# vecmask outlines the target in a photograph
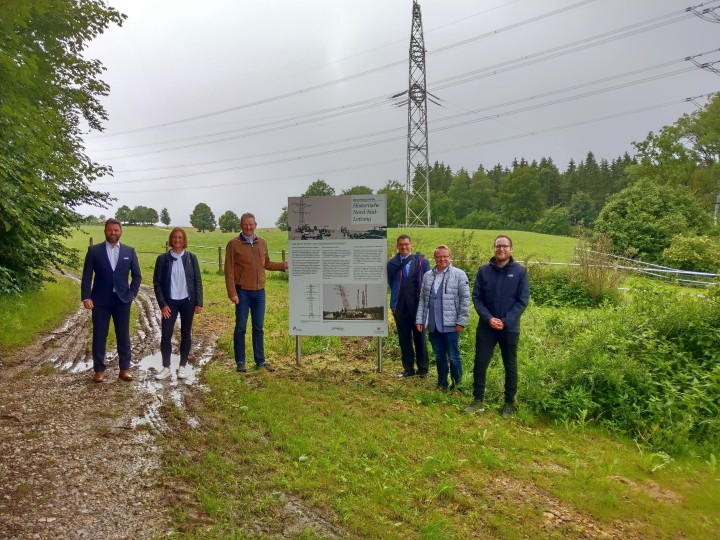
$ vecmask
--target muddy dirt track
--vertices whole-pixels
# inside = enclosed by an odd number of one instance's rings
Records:
[[[0,538],[75,538],[79,539],[144,538],[162,536],[172,529],[165,511],[159,481],[160,462],[156,439],[168,429],[161,413],[164,404],[171,402],[185,414],[189,427],[196,427],[197,421],[184,406],[186,399],[197,387],[194,371],[212,357],[215,339],[195,331],[191,358],[192,370],[188,379],[178,382],[175,372],[179,359],[174,353],[172,379],[154,381],[155,370],[161,369],[159,313],[151,288],[143,287],[135,301],[138,313],[132,353],[134,382],[119,381],[116,355],[109,353],[105,380],[102,384],[92,383],[90,311],[81,308],[61,327],[43,337],[23,352],[21,361],[12,361],[0,367]]]

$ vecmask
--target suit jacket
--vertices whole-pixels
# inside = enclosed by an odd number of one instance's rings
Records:
[[[399,252],[391,259],[387,262],[387,274],[388,284],[391,286],[390,307],[394,315],[399,315],[404,309],[414,319],[417,309],[422,282],[423,277],[426,272],[430,270],[430,264],[421,252],[409,255],[411,261],[405,264],[408,265],[408,276],[406,279],[402,270],[402,260]]]
[[[89,247],[85,259],[81,283],[81,300],[91,299],[95,305],[105,306],[110,304],[114,288],[120,300],[124,303],[130,303],[138,293],[141,282],[141,273],[137,256],[133,248],[121,243],[119,257],[115,271],[113,271],[107,254],[105,242]],[[132,278],[129,284],[128,277]]]
[[[168,306],[168,302],[171,298],[171,292],[172,270],[173,258],[169,251],[157,257],[153,278],[153,283],[155,294],[158,304],[161,309]],[[186,250],[182,258],[189,298],[192,305],[202,307],[203,305],[203,291],[201,274],[198,260],[195,254]]]

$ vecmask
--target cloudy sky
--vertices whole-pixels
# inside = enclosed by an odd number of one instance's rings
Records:
[[[406,181],[407,108],[396,107],[390,97],[408,88],[408,50],[412,17],[412,0],[111,0],[111,4],[129,17],[121,28],[112,28],[92,44],[87,55],[102,60],[112,92],[103,100],[110,117],[103,134],[90,133],[85,141],[91,158],[113,167],[115,174],[93,185],[117,198],[110,209],[80,208],[81,213],[113,215],[119,205],[167,208],[175,225],[187,225],[195,204],[205,201],[218,217],[227,210],[255,212],[259,227],[272,227],[288,197],[301,195],[314,180],[322,178],[338,192],[357,184],[380,190],[389,180]],[[679,0],[421,0],[429,91],[442,101],[428,106],[430,162],[442,161],[454,170],[510,164],[514,158],[552,157],[563,171],[570,159],[582,160],[588,152],[609,160],[632,150],[632,144],[707,102],[703,95],[719,90],[720,76],[694,62],[720,70],[720,26],[693,13],[711,9],[704,18],[720,18],[720,0],[692,4]]]

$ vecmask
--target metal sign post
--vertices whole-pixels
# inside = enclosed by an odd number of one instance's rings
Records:
[[[377,368],[378,373],[382,373],[382,337],[378,335],[378,370]]]

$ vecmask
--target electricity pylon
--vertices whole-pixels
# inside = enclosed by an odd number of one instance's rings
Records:
[[[414,0],[409,53],[408,123],[408,134],[405,226],[410,227],[417,226],[431,227],[428,140],[427,115],[427,101],[424,40],[420,5]]]

